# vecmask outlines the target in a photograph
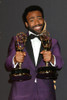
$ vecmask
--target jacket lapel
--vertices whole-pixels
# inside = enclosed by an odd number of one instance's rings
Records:
[[[38,61],[37,65],[38,67],[38,65],[41,61],[43,58],[42,54],[39,53]],[[41,44],[40,53],[43,49],[44,50],[43,46]]]
[[[33,53],[31,42],[29,38],[30,37],[28,37],[25,48],[26,48],[27,52],[33,63],[35,65]]]

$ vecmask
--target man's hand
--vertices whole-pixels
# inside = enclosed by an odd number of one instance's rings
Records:
[[[51,52],[52,51],[47,51],[43,50],[41,53],[43,56],[43,60],[46,62],[52,62],[54,65],[54,58]]]
[[[24,52],[17,51],[15,56],[14,59],[15,65],[17,62],[22,63],[24,60],[25,55],[26,57],[26,53]]]

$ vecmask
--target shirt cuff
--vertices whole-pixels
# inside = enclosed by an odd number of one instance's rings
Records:
[[[15,69],[18,64],[17,62],[15,65],[14,60],[14,59],[15,55],[12,60],[12,62],[14,66]]]
[[[54,68],[56,65],[56,58],[53,54],[54,58],[54,64],[50,62],[50,63]]]

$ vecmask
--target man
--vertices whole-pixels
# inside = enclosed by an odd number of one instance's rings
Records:
[[[26,8],[24,12],[22,18],[23,16],[23,19],[25,26],[28,30],[27,37],[28,35],[28,37],[25,48],[23,52],[16,51],[15,49],[15,45],[16,37],[13,37],[10,44],[9,49],[8,58],[7,56],[6,63],[6,67],[10,72],[12,68],[16,68],[19,62],[23,63],[22,64],[22,68],[29,68],[30,70],[30,74],[31,72],[32,77],[31,79],[23,82],[22,81],[18,82],[13,82],[12,85],[11,91],[10,93],[9,100],[56,100],[56,98],[55,93],[53,80],[49,79],[50,80],[44,79],[40,79],[36,78],[37,73],[36,72],[37,69],[42,66],[45,66],[45,62],[49,62],[49,64],[50,64],[54,67],[58,66],[59,70],[60,68],[61,70],[63,63],[60,53],[60,49],[58,43],[56,39],[52,39],[52,46],[50,51],[45,51],[41,44],[41,41],[36,37],[32,39],[30,39],[30,35],[33,34],[35,36],[36,36],[40,35],[43,29],[45,24],[44,21],[44,16],[42,8],[41,8],[38,6],[31,6],[27,8]]]

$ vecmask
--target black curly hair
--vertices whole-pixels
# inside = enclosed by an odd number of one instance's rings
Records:
[[[42,13],[43,19],[44,17],[43,11],[41,7],[36,5],[31,5],[33,6],[30,6],[25,9],[23,15],[22,13],[22,18],[24,23],[28,21],[27,20],[26,17],[29,12],[34,11],[40,11]]]

